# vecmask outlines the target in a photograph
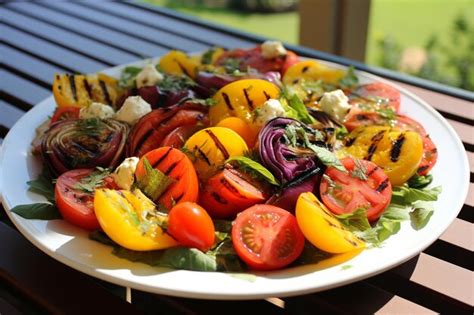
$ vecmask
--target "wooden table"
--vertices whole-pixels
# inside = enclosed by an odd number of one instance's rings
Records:
[[[123,288],[94,279],[57,262],[34,247],[12,227],[4,212],[0,210],[0,314],[35,313],[50,313],[85,314],[98,311],[137,313],[185,314],[242,313],[257,310],[257,313],[282,313],[313,314],[317,312],[330,313],[472,313],[474,300],[473,267],[474,177],[471,170],[470,193],[457,218],[441,237],[417,257],[389,271],[363,281],[324,292],[288,298],[251,301],[207,301],[156,295]],[[0,54],[1,58],[0,87],[0,143],[14,123],[28,110],[51,93],[51,81],[55,72],[94,72],[108,67],[133,61],[145,57],[161,55],[170,49],[178,49],[190,52],[202,50],[213,44],[229,48],[248,46],[261,42],[262,38],[191,18],[171,11],[142,4],[92,1],[77,3],[76,2],[6,2],[0,9]],[[474,169],[473,94],[356,63],[357,67],[392,79],[428,102],[444,116],[459,134],[466,149],[472,170]],[[289,46],[301,55],[349,64],[351,61],[301,47]]]

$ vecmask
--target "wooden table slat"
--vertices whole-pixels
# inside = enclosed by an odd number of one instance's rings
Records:
[[[111,53],[110,46],[105,45],[96,41],[87,38],[67,31],[63,29],[13,11],[3,8],[0,12],[3,18],[3,22],[8,22],[9,24],[47,40],[64,45],[68,49],[72,50],[86,56],[91,59],[101,62],[109,66],[126,63],[136,60],[136,56],[128,53],[117,50]]]
[[[65,66],[78,72],[94,72],[107,67],[105,64],[89,59],[83,56],[65,49],[58,46],[41,40],[35,37],[4,24],[0,24],[0,38],[5,41],[21,48],[34,52],[34,54],[38,55],[49,60],[53,60],[60,64]]]
[[[253,41],[244,40],[239,38],[231,37],[218,31],[202,27],[198,25],[187,23],[184,21],[171,18],[165,15],[147,11],[142,8],[136,6],[132,3],[117,3],[111,7],[107,2],[92,1],[86,1],[87,5],[89,6],[122,18],[127,18],[155,28],[160,29],[185,38],[190,38],[208,45],[209,46],[218,46],[222,45],[226,48],[238,48],[253,45]]]
[[[454,244],[463,248],[470,251],[474,251],[474,226],[472,223],[459,219],[455,219],[454,221],[448,228],[439,238],[443,240],[452,244]]]
[[[13,2],[8,4],[7,7],[23,14],[39,19],[44,22],[59,26],[69,31],[71,31],[102,43],[106,43],[110,46],[114,47],[123,51],[137,55],[137,59],[166,53],[168,50],[164,48],[135,38],[121,33],[115,30],[110,29],[85,21],[81,19],[66,15],[34,3]]]

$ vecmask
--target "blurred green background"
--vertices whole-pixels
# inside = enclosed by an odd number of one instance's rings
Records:
[[[371,6],[366,55],[366,63],[408,73],[425,78],[474,91],[474,0],[371,0]],[[242,11],[242,3],[271,3],[272,1],[244,0],[233,0],[234,7],[225,6],[229,1],[221,0],[207,1],[214,4],[213,8],[206,6],[206,0],[144,0],[150,3],[166,7],[207,20],[279,40],[293,44],[298,44],[299,18],[297,10],[290,10],[286,12],[265,12],[269,7],[247,7]],[[297,0],[289,0],[285,3],[297,2]],[[286,1],[274,1],[276,3]],[[281,8],[275,7],[276,11]]]

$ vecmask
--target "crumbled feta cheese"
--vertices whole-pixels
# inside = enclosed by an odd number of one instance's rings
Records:
[[[112,117],[115,113],[112,107],[111,106],[96,102],[94,102],[89,105],[80,109],[79,117],[82,119],[96,118],[103,119],[107,119]]]
[[[125,101],[121,108],[116,112],[115,119],[125,122],[131,125],[133,125],[143,116],[152,111],[151,105],[141,98],[141,96],[129,96]]]
[[[116,169],[112,175],[115,182],[121,189],[130,190],[134,182],[134,175],[139,159],[138,157],[131,157],[125,159]]]
[[[157,71],[156,67],[151,64],[150,64],[146,66],[137,74],[136,79],[136,84],[138,88],[146,86],[151,86],[155,85],[159,82],[164,78],[163,74],[158,71]]]
[[[324,93],[319,103],[321,110],[337,119],[337,120],[342,121],[345,117],[351,108],[351,106],[348,102],[349,100],[342,90],[339,89],[334,91]]]
[[[279,100],[273,99],[268,99],[262,106],[257,108],[254,112],[254,123],[258,126],[262,126],[268,121],[276,117],[285,117],[285,111],[282,105]]]
[[[275,58],[280,56],[284,56],[288,53],[284,47],[281,42],[277,41],[265,41],[261,46],[262,56],[266,59],[270,59]]]

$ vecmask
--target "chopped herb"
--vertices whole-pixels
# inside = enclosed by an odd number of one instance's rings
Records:
[[[244,170],[256,175],[256,176],[265,180],[271,184],[278,186],[279,184],[272,173],[261,164],[247,157],[243,156],[235,156],[228,159],[225,163],[230,163],[235,162]]]
[[[391,108],[381,108],[376,110],[376,112],[383,118],[387,120],[391,121],[396,119],[396,112]]]
[[[358,85],[359,81],[358,78],[355,73],[355,68],[352,66],[350,66],[347,70],[346,74],[345,75],[339,82],[339,87],[342,89],[347,89],[352,88]]]
[[[366,167],[362,164],[361,160],[357,159],[353,159],[355,163],[355,165],[353,171],[351,172],[351,176],[355,178],[357,178],[363,181],[367,181],[368,179],[367,175],[367,171]]]
[[[128,66],[123,69],[120,76],[119,81],[119,86],[122,88],[134,88],[136,85],[136,77],[138,73],[143,69],[139,67]]]
[[[179,76],[164,74],[164,78],[159,83],[158,81],[158,86],[162,92],[175,92],[185,90],[187,90],[197,85],[196,84],[196,83],[186,75]]]
[[[81,119],[77,120],[76,125],[78,129],[79,132],[86,136],[92,137],[96,137],[102,134],[104,130],[107,126],[101,119],[95,118],[90,118],[86,119]]]
[[[347,270],[353,267],[352,265],[343,265],[342,267],[341,265],[341,270]]]
[[[230,74],[240,74],[240,68],[241,62],[239,59],[233,58],[227,58],[223,61],[222,65],[226,72]]]
[[[153,200],[157,200],[166,189],[170,185],[175,181],[164,174],[164,173],[157,169],[154,169],[145,157],[143,160],[143,165],[145,170],[145,174],[141,176],[137,177],[137,181],[136,183],[138,188],[143,191],[143,193]]]
[[[99,167],[88,176],[82,178],[74,185],[74,189],[82,191],[86,193],[92,193],[94,192],[96,188],[103,186],[104,180],[110,173],[110,169],[104,169]]]
[[[213,56],[217,49],[216,47],[213,47],[209,49],[202,55],[201,59],[201,63],[207,65],[212,64],[212,62]]]

